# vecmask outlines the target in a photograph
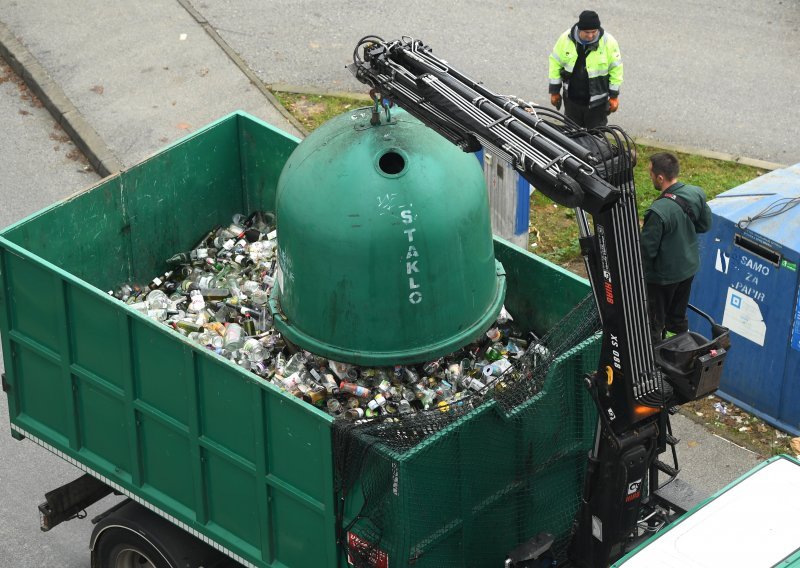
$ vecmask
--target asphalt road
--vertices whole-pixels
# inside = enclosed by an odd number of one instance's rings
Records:
[[[800,7],[796,0],[692,0],[621,2],[600,0],[590,3],[570,1],[474,0],[408,1],[372,4],[351,0],[271,0],[268,10],[260,0],[191,0],[194,6],[265,82],[275,87],[367,92],[343,67],[352,61],[353,50],[359,38],[372,34],[391,40],[406,35],[426,41],[437,55],[496,92],[512,94],[540,103],[547,101],[547,60],[557,36],[577,21],[577,15],[588,6],[597,11],[605,28],[617,38],[622,50],[625,75],[618,113],[611,118],[633,135],[672,144],[730,153],[788,165],[800,162],[800,106],[796,105],[798,69],[796,59],[800,44]]]

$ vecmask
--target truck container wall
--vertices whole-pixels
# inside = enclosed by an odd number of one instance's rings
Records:
[[[250,567],[334,567],[346,563],[336,541],[331,417],[115,300],[105,292],[127,281],[146,281],[167,269],[163,261],[177,251],[189,250],[210,227],[228,223],[234,213],[273,209],[278,175],[298,140],[242,112],[229,115],[166,148],[146,160],[21,221],[0,232],[0,324],[12,434],[30,439]],[[496,255],[506,268],[509,286],[506,304],[523,325],[543,334],[589,292],[587,282],[502,240],[495,239]],[[561,360],[548,378],[567,385],[579,400],[582,374],[594,364],[596,341],[589,341]],[[580,492],[585,448],[554,448],[550,475],[574,477],[574,495]],[[503,427],[491,408],[481,408],[440,435],[452,436],[454,452],[461,429]],[[594,418],[592,405],[564,408],[575,428],[591,428]],[[424,445],[401,458],[409,473],[426,457]],[[399,509],[399,535],[412,523],[414,511]]]

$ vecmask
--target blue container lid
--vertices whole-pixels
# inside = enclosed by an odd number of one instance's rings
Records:
[[[792,250],[800,250],[800,174],[800,163],[793,166],[770,172],[723,193],[719,194],[715,199],[709,201],[709,205],[715,215],[731,221],[739,227],[783,245]],[[770,217],[755,218],[761,213],[768,209],[775,212],[784,209],[778,214]]]

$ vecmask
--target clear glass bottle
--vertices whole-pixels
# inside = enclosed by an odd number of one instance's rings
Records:
[[[244,335],[242,327],[235,323],[229,323],[226,327],[224,335],[224,348],[229,351],[233,351],[238,349],[244,344]]]
[[[240,351],[249,361],[254,362],[264,361],[265,355],[263,347],[258,339],[251,337],[244,341]]]
[[[331,395],[335,395],[339,393],[339,387],[332,373],[323,373],[321,382],[326,389]]]
[[[345,380],[346,378],[347,369],[349,368],[349,365],[345,363],[341,363],[331,360],[328,361],[328,366],[335,375],[341,380]]]
[[[187,311],[190,313],[197,313],[204,309],[206,306],[205,300],[200,290],[192,290],[189,295],[190,302]]]
[[[286,374],[290,375],[305,369],[306,359],[302,352],[298,352],[291,356],[286,364],[285,371]]]
[[[266,305],[269,300],[269,293],[265,290],[260,287],[254,291],[250,297],[251,302],[256,306],[261,306]]]
[[[329,398],[326,403],[327,409],[329,413],[335,417],[339,417],[343,414],[345,410],[340,401],[334,398]]]
[[[285,375],[285,371],[286,361],[285,357],[282,352],[279,351],[275,356],[273,360],[273,365],[275,370],[275,374],[281,377]]]
[[[168,317],[167,310],[170,304],[169,299],[165,293],[161,290],[153,290],[146,295],[145,303],[147,307],[146,311],[142,311],[149,317],[157,321],[166,321]],[[139,310],[138,305],[135,309]]]

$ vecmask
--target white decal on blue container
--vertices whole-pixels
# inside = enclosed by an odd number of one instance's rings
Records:
[[[718,247],[716,256],[715,269],[718,271],[727,274],[728,272],[730,257],[720,249]]]
[[[766,325],[758,303],[752,298],[729,286],[724,311],[722,325],[728,328],[735,333],[763,347],[766,333]]]

